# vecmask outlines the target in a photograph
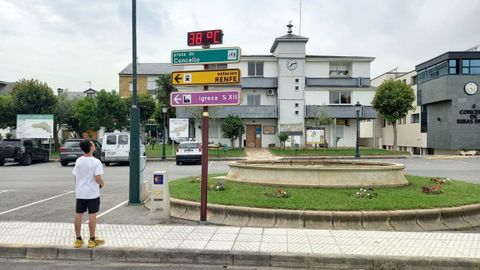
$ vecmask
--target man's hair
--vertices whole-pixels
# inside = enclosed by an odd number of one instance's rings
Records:
[[[79,144],[80,147],[84,153],[89,153],[90,151],[91,144],[91,140],[87,139],[83,139],[85,140],[82,140]]]

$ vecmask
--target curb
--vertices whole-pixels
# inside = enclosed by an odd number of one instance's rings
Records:
[[[352,255],[336,254],[310,254],[304,253],[294,254],[267,252],[218,251],[182,249],[156,249],[134,248],[116,248],[100,247],[93,249],[77,249],[66,247],[44,246],[0,246],[0,257],[8,259],[25,259],[91,261],[137,263],[177,264],[205,265],[230,266],[251,266],[318,269],[334,269],[340,267],[346,269],[477,269],[480,265],[480,258],[454,258],[432,257],[409,257]]]
[[[316,229],[341,229],[364,230],[407,231],[431,231],[462,230],[480,226],[480,204],[475,204],[463,206],[431,209],[395,210],[383,211],[323,211],[301,210],[273,209],[209,204],[207,210],[208,222],[212,224],[257,227],[297,228]],[[172,198],[170,198],[171,210],[171,215],[176,218],[197,221],[200,214],[200,203]]]

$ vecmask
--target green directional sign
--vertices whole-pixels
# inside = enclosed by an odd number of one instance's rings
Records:
[[[240,61],[240,47],[225,47],[223,48],[202,49],[190,50],[173,50],[171,53],[171,65],[200,65],[204,64],[225,63],[236,63]]]

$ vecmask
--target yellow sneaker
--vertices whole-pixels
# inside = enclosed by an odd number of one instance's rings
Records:
[[[100,245],[104,244],[105,242],[104,240],[96,237],[95,240],[93,240],[89,239],[88,244],[88,248],[93,248]]]
[[[74,244],[74,248],[78,248],[82,247],[83,244],[83,240],[79,239],[75,239]]]

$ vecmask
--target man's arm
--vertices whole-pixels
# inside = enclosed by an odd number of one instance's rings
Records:
[[[101,189],[104,185],[104,182],[101,176],[102,175],[97,175],[95,176],[95,180],[100,186]]]

